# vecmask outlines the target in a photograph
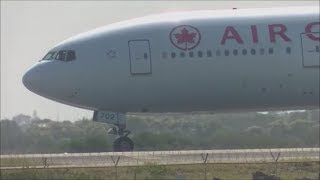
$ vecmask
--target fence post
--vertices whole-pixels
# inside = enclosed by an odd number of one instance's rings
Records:
[[[201,153],[201,157],[203,161],[203,163],[205,167],[205,180],[207,180],[207,166],[206,168],[208,157],[208,153],[204,154],[205,153]]]
[[[282,152],[278,152],[277,157],[275,157],[271,151],[270,149],[270,153],[275,163],[275,168],[276,166],[275,171],[275,176],[279,176],[277,174],[278,170],[277,172],[278,166],[278,161],[280,157],[281,153]]]
[[[47,157],[44,157],[42,158],[43,162],[44,168],[48,167],[47,162]]]
[[[111,158],[114,164],[116,171],[116,180],[118,179],[117,167],[120,159],[120,155],[119,157],[118,155],[116,161],[112,155]]]

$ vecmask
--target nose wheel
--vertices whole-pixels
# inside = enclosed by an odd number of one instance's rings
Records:
[[[113,145],[113,149],[115,152],[132,151],[133,151],[134,147],[134,145],[133,141],[129,138],[125,136],[123,136],[118,138],[114,141]]]
[[[114,127],[109,129],[108,132],[108,134],[118,135],[121,137],[119,137],[115,140],[113,144],[113,148],[114,152],[120,152],[129,151],[133,151],[134,147],[134,143],[133,142],[128,136],[130,133],[130,131],[125,129],[125,126],[123,126],[117,125],[118,128]]]
[[[132,151],[133,151],[134,147],[134,143],[133,142],[128,136],[130,133],[130,131],[126,129],[126,118],[124,113],[108,112],[100,111],[96,111],[94,112],[93,121],[110,124],[114,125],[116,127],[113,127],[108,130],[108,134],[111,134],[119,136],[114,142],[113,145],[113,151],[117,152]]]

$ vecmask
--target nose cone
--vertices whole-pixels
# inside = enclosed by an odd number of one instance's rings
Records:
[[[40,78],[38,77],[37,76],[38,73],[35,67],[33,67],[29,69],[23,76],[22,81],[25,87],[29,90],[33,92],[37,92],[39,87],[38,86],[37,82],[36,81],[37,78]]]
[[[23,83],[26,88],[32,92],[46,98],[58,101],[59,100],[63,100],[67,97],[69,97],[71,93],[69,92],[71,88],[65,83],[67,81],[62,77],[67,77],[66,73],[65,73],[64,69],[59,66],[55,66],[55,64],[48,62],[38,62],[33,66],[23,75],[22,80]]]
[[[27,71],[22,77],[22,81],[25,87],[32,92],[43,97],[59,102],[67,104],[71,104],[75,101],[78,96],[78,91],[71,82],[74,82],[74,79],[70,79],[69,72],[70,68],[64,68],[65,64],[61,65],[63,63],[57,62],[52,62],[49,61],[45,62],[38,62]],[[70,76],[73,77],[75,76]]]

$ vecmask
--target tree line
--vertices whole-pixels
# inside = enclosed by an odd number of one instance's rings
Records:
[[[149,150],[153,151],[158,150],[220,149],[263,148],[274,148],[319,147],[319,110],[311,111],[283,112],[256,113],[258,112],[244,113],[212,114],[195,114],[129,115],[127,117],[127,127],[133,132],[129,135],[135,143],[135,150],[144,151]],[[63,121],[56,121],[21,114],[9,119],[1,119],[1,154],[24,153],[48,153],[99,152],[112,151],[112,144],[116,136],[107,134],[108,130],[111,126],[105,124],[94,122],[90,119],[83,118],[73,122],[67,120]]]

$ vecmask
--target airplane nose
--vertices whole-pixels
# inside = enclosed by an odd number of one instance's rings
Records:
[[[23,76],[22,81],[25,87],[29,90],[33,92],[35,92],[37,88],[35,83],[35,79],[37,74],[37,70],[33,67],[27,71]]]

